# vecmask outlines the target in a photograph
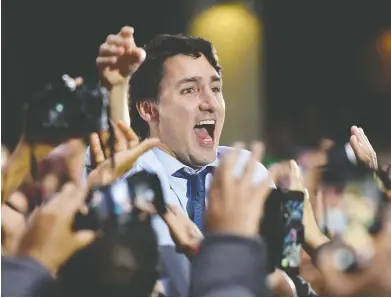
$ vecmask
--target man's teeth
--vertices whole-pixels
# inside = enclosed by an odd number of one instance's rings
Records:
[[[216,121],[214,120],[203,120],[196,124],[196,126],[201,125],[215,125]]]
[[[209,142],[213,140],[210,136],[208,136],[202,140],[205,142]]]

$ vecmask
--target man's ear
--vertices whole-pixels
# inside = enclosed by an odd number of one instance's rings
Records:
[[[139,114],[143,120],[149,123],[152,122],[158,121],[159,116],[158,115],[157,107],[156,106],[156,102],[152,101],[142,101],[136,103],[137,111],[138,109]]]

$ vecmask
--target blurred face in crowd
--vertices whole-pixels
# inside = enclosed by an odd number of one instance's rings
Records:
[[[198,58],[185,55],[177,55],[166,59],[163,68],[163,75],[160,85],[157,107],[158,120],[151,128],[151,135],[159,138],[169,149],[178,160],[193,167],[201,167],[215,160],[225,116],[225,104],[222,92],[222,80],[218,73],[203,55]]]

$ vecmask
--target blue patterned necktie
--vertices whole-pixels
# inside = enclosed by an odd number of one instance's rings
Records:
[[[212,167],[206,167],[205,169],[197,173],[190,173],[186,168],[182,168],[173,174],[174,177],[182,178],[187,180],[187,194],[188,202],[186,207],[189,216],[197,226],[203,233],[203,220],[206,207],[205,198],[206,198],[205,179],[207,174],[211,173]]]

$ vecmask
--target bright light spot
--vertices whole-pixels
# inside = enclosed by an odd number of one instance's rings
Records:
[[[237,65],[249,49],[258,48],[261,38],[261,25],[258,17],[247,8],[240,4],[225,4],[212,7],[202,12],[194,18],[190,25],[190,31],[192,35],[201,37],[211,41],[215,46],[224,69],[225,73],[228,67]]]
[[[57,104],[56,107],[56,111],[60,113],[62,112],[64,108],[63,104]]]

